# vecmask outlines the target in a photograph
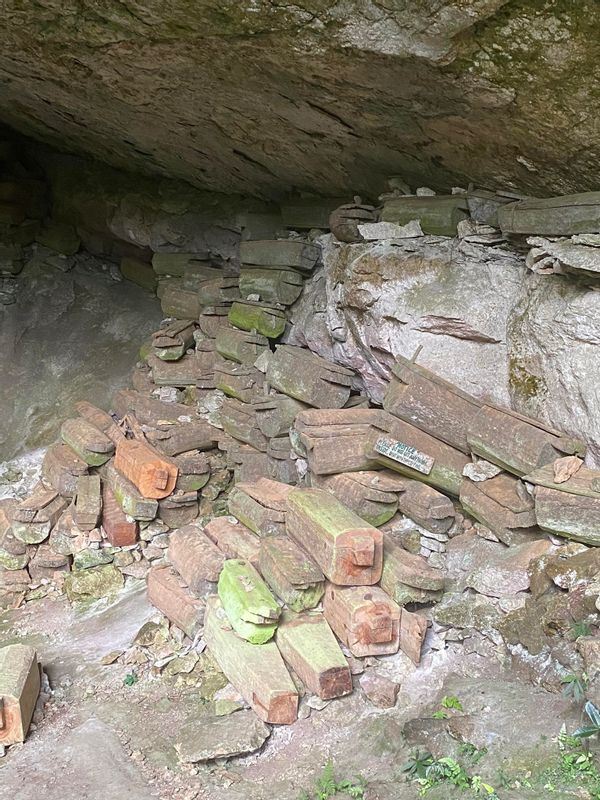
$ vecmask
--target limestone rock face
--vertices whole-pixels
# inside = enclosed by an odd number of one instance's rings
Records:
[[[74,0],[46,0],[42,6],[7,0],[3,5],[3,45],[0,57],[0,106],[3,120],[11,126],[64,149],[88,153],[116,166],[182,178],[196,185],[227,192],[269,196],[294,187],[335,195],[358,191],[377,194],[386,175],[401,174],[408,183],[445,188],[471,180],[493,187],[514,187],[532,194],[566,192],[596,187],[600,171],[596,125],[600,100],[596,88],[596,47],[600,26],[594,0],[541,5],[537,0],[451,0],[384,3],[373,0],[307,0],[300,4],[276,3],[271,0],[209,2],[109,0],[100,4],[82,4]]]
[[[313,351],[355,370],[371,398],[380,403],[390,376],[390,368],[397,354],[410,358],[421,347],[417,362],[474,395],[534,416],[572,434],[579,435],[589,442],[588,464],[600,464],[600,407],[596,379],[600,365],[600,294],[572,276],[544,276],[531,273],[515,250],[484,246],[442,236],[349,245],[324,236],[323,268],[316,272],[293,309],[294,326],[288,338],[291,344],[308,345]]]

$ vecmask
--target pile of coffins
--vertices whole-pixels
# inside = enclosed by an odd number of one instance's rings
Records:
[[[11,606],[61,588],[71,600],[93,599],[118,591],[127,578],[147,578],[150,601],[193,642],[201,636],[226,676],[263,721],[288,724],[296,719],[299,693],[294,673],[308,691],[327,701],[353,690],[349,660],[403,652],[417,665],[433,607],[444,593],[446,545],[475,520],[479,535],[514,549],[548,532],[587,545],[600,544],[600,472],[583,467],[584,444],[546,425],[471,396],[410,360],[399,357],[381,409],[372,407],[353,371],[286,342],[288,312],[320,258],[319,246],[300,238],[242,242],[240,275],[229,275],[205,253],[156,253],[151,263],[121,265],[139,282],[155,287],[167,319],[143,346],[131,388],[115,393],[110,414],[84,402],[62,427],[61,442],[47,449],[39,485],[27,499],[0,501],[0,603]],[[485,227],[501,220],[511,198],[473,192],[445,197],[393,195],[386,198],[380,224],[373,209],[357,201],[339,208],[334,221],[351,238],[372,225],[410,226],[416,218],[422,231],[452,236],[470,215]]]

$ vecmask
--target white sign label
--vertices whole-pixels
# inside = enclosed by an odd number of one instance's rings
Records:
[[[375,451],[395,461],[426,475],[430,473],[434,463],[434,459],[403,442],[385,438],[379,438],[374,447]]]

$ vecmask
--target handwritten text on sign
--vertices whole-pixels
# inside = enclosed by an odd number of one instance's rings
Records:
[[[431,472],[434,462],[433,458],[402,442],[380,437],[377,441],[374,448],[376,452],[415,470],[427,475]]]

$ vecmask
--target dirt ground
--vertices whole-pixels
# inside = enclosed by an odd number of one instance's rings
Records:
[[[378,659],[376,671],[401,683],[396,707],[384,711],[373,706],[359,688],[350,696],[332,702],[289,727],[276,727],[260,752],[241,758],[198,766],[180,764],[173,744],[183,728],[207,714],[206,688],[199,682],[145,674],[131,687],[126,680],[133,668],[126,664],[101,665],[107,654],[127,649],[144,623],[161,617],[146,601],[143,583],[131,583],[114,603],[101,602],[84,611],[76,611],[64,600],[41,599],[0,615],[0,642],[26,641],[36,646],[50,682],[52,697],[25,745],[10,748],[0,762],[0,799],[5,800],[169,800],[295,800],[313,787],[329,758],[339,779],[362,775],[366,782],[365,799],[418,798],[420,787],[407,781],[400,768],[416,745],[439,754],[453,755],[466,740],[485,753],[475,768],[497,788],[497,775],[533,775],[557,758],[556,737],[563,723],[573,727],[579,720],[574,706],[558,695],[512,680],[508,666],[482,638],[477,648],[456,644],[437,651],[428,648],[420,668],[415,668],[403,654]],[[459,697],[465,712],[453,715],[451,721],[431,719],[444,694]],[[541,788],[497,789],[499,798],[546,797]],[[440,794],[436,788],[429,793],[432,798],[455,796],[446,788]],[[586,796],[571,793],[552,797]]]

